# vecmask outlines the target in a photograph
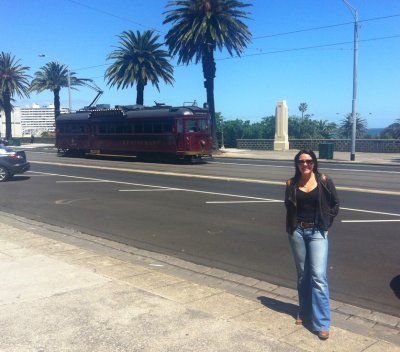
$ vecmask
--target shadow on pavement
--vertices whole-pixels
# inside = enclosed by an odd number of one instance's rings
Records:
[[[297,315],[298,306],[294,304],[284,302],[271,298],[263,296],[257,297],[257,299],[266,307],[280,313],[284,313],[291,316],[295,319]]]
[[[28,176],[23,176],[15,175],[11,177],[8,181],[9,182],[16,182],[29,180],[31,178]]]

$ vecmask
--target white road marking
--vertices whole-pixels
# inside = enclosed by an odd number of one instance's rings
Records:
[[[400,222],[400,219],[388,219],[384,220],[343,220],[340,222],[345,223],[371,223],[388,222]]]
[[[56,181],[56,183],[106,183],[111,181],[92,180],[79,180],[77,181]]]
[[[277,203],[283,203],[283,200],[272,199],[231,194],[225,193],[214,192],[197,190],[180,188],[172,188],[168,187],[145,184],[141,184],[135,183],[110,180],[99,179],[83,177],[60,174],[38,172],[34,173],[45,175],[63,177],[76,179],[83,180],[100,181],[110,183],[121,184],[133,186],[147,187],[152,188],[159,189],[172,190],[213,195],[232,197],[247,199],[256,200],[260,202]],[[359,212],[375,214],[393,216],[400,217],[400,214],[396,213],[392,213],[382,212],[351,208],[341,207],[341,210],[345,210]]]
[[[100,179],[75,176],[60,174],[35,172],[37,173],[49,175],[54,176],[70,178],[82,180],[99,181],[110,183],[120,184],[145,187],[160,189],[165,189],[169,190],[172,187],[157,186],[153,185],[143,184],[128,182],[109,180]],[[267,201],[273,201],[282,202],[281,200],[277,200],[255,197],[245,196],[232,194],[204,191],[188,189],[180,188],[174,188],[175,190],[188,192],[208,194],[224,196],[252,199]]]
[[[65,167],[69,167],[86,168],[102,170],[122,171],[124,172],[144,174],[160,175],[180,177],[191,178],[203,179],[218,180],[236,182],[254,183],[261,184],[284,186],[286,182],[280,181],[275,181],[254,179],[218,176],[206,175],[198,175],[179,173],[159,171],[144,170],[138,169],[117,168],[94,166],[74,164],[69,164],[46,162],[30,162],[33,163],[49,165],[53,165]],[[378,194],[393,195],[400,196],[400,191],[389,191],[373,189],[368,189],[337,186],[337,190],[366,193]],[[349,171],[348,169],[343,171]]]
[[[101,170],[118,171],[133,173],[143,174],[160,175],[180,177],[190,178],[207,179],[229,181],[243,182],[250,183],[268,184],[277,185],[285,185],[285,182],[281,181],[273,181],[253,179],[230,177],[222,176],[202,175],[198,175],[181,173],[162,171],[157,171],[137,169],[119,168],[105,167],[89,165],[72,164],[68,164],[48,162],[42,162],[34,161],[30,163],[35,163],[39,164],[60,166],[65,167],[69,167],[84,168]]]
[[[165,191],[180,191],[180,190],[175,188],[171,188],[169,189],[121,189],[117,191],[122,192],[148,192]]]
[[[56,201],[55,200],[55,204],[60,205],[68,205],[78,201],[83,201],[88,200],[90,199],[61,199]]]
[[[293,168],[293,166],[291,165],[284,165],[266,164],[259,164],[241,163],[222,162],[217,162],[213,161],[211,162],[209,161],[206,163],[211,164],[219,164],[230,165],[243,166],[262,167],[266,167],[271,168],[269,167],[280,168]]]
[[[396,213],[376,212],[378,211],[359,210],[361,209],[348,208],[342,207],[339,209],[344,210],[346,210],[358,212],[370,213],[382,215],[396,216],[400,216],[400,214]]]
[[[270,203],[277,202],[281,203],[284,201],[272,200],[255,200],[253,201],[208,201],[204,203],[209,204],[234,204],[251,203]]]
[[[211,161],[213,162],[208,162],[206,163],[215,164],[233,165],[240,166],[265,167],[270,168],[293,168],[293,165],[287,165],[263,164],[259,164],[241,163],[219,162]],[[338,168],[334,168],[323,166],[325,167],[318,167],[325,170],[341,171],[358,172],[384,173],[393,174],[400,174],[400,171],[388,171],[380,170],[360,169],[356,169]],[[385,166],[385,165],[378,165],[381,166]],[[283,161],[287,161],[289,160],[285,160]],[[390,166],[391,165],[387,165],[386,166]]]

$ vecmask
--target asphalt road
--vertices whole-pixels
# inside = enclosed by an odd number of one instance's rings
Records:
[[[295,288],[295,271],[284,228],[283,181],[293,174],[292,162],[253,161],[214,159],[205,164],[191,165],[142,163],[122,160],[77,159],[58,157],[53,153],[27,152],[32,165],[32,171],[1,185],[0,209],[47,223],[71,228],[138,247],[172,255],[194,262],[257,278],[288,287]],[[400,204],[399,167],[338,164],[321,164],[321,170],[332,176],[338,186],[342,209],[330,233],[330,279],[332,298],[366,308],[400,316],[400,302],[389,289],[389,281],[400,272],[399,240]]]

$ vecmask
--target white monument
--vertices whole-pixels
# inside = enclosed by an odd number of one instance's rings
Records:
[[[285,100],[279,101],[277,103],[275,119],[275,133],[274,146],[274,150],[279,151],[289,150],[288,131],[288,109],[287,104]]]

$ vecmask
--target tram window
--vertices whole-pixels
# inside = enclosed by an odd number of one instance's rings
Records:
[[[201,131],[208,131],[209,127],[209,122],[210,121],[202,119],[204,120],[199,120],[198,123],[199,127]]]
[[[196,121],[194,120],[186,120],[185,123],[185,132],[197,132],[196,127],[197,129],[196,125]]]
[[[113,125],[107,125],[107,133],[110,134],[115,134],[116,130],[116,127]]]
[[[134,126],[134,132],[137,133],[143,133],[143,124],[141,123],[136,122]]]
[[[107,133],[107,129],[106,125],[99,125],[98,129],[98,133],[101,134],[105,134]]]
[[[143,125],[143,133],[151,133],[153,132],[152,127],[153,127],[151,122],[145,122]]]
[[[207,122],[206,120],[186,120],[186,132],[200,132],[207,131],[208,127]]]
[[[124,125],[123,129],[123,133],[127,134],[131,134],[132,132],[132,125],[128,124],[127,124],[125,125]]]
[[[177,120],[177,133],[183,133],[183,121],[181,120]]]
[[[162,126],[162,132],[165,133],[171,133],[172,131],[173,126],[172,121],[168,121],[170,122],[164,122]]]
[[[154,122],[153,127],[153,133],[162,133],[162,123],[160,122]]]
[[[209,125],[208,120],[203,119],[199,120],[201,119],[197,120],[186,120],[186,132],[207,132],[209,128]]]
[[[70,133],[75,134],[83,133],[85,132],[84,127],[83,125],[71,125],[70,128]]]
[[[115,133],[118,134],[122,134],[123,132],[123,126],[122,124],[118,124],[117,126],[116,124]]]

